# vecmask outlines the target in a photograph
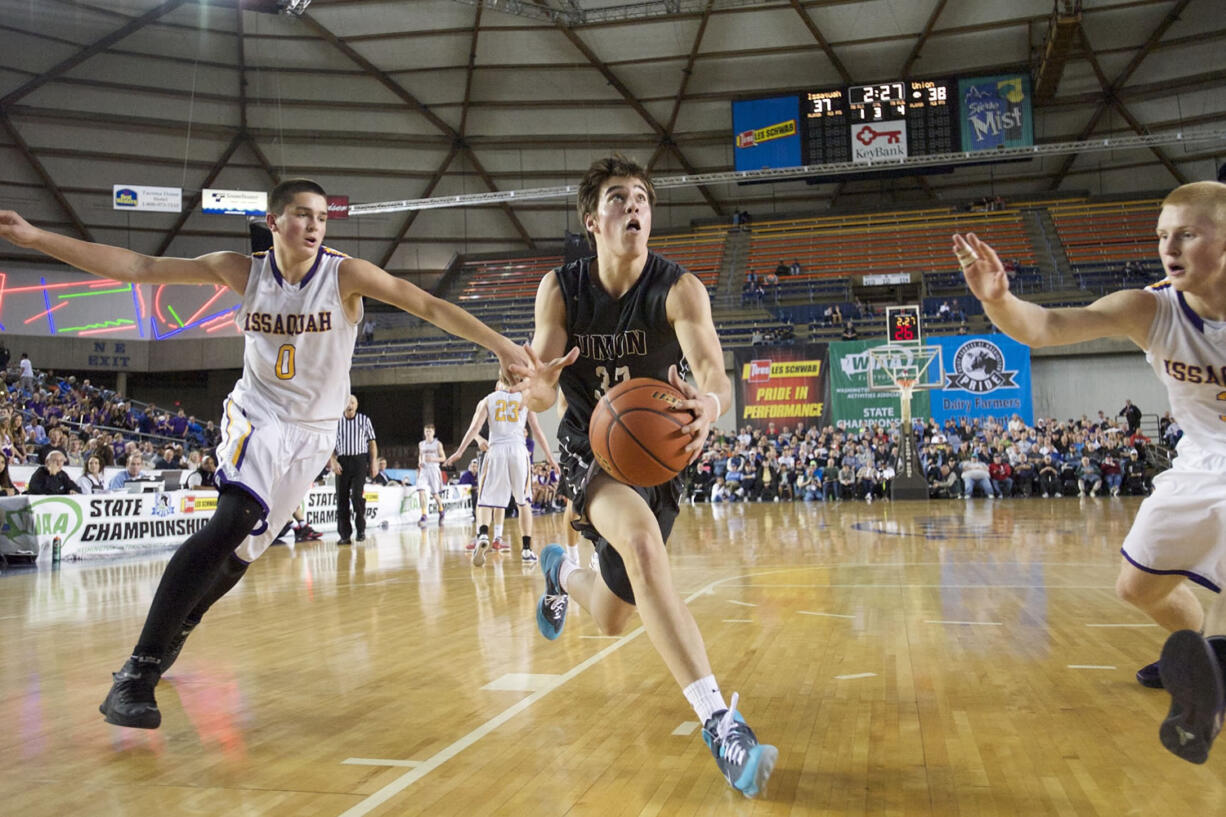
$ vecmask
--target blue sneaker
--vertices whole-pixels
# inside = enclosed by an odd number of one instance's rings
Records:
[[[738,695],[733,693],[731,708],[716,713],[704,723],[702,735],[704,741],[714,756],[721,771],[732,786],[746,797],[751,798],[764,793],[767,780],[772,772],[778,756],[778,749],[771,745],[760,744],[753,732],[736,709]]]
[[[1224,687],[1222,659],[1226,657],[1226,645],[1218,637],[1209,642],[1194,630],[1181,630],[1172,634],[1164,644],[1160,662],[1163,685],[1172,697],[1170,709],[1160,728],[1160,738],[1164,747],[1177,756],[1192,763],[1206,763],[1212,743],[1221,730],[1226,702],[1226,691]]]
[[[556,544],[550,544],[542,550],[539,560],[545,579],[546,589],[538,602],[537,613],[538,628],[544,637],[552,641],[559,636],[564,624],[569,598],[568,594],[561,587],[559,578],[560,568],[565,557],[565,553],[562,547]]]

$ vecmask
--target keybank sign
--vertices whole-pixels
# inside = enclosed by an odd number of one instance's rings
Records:
[[[21,537],[58,536],[66,541],[72,538],[82,527],[84,521],[81,507],[66,498],[56,496],[40,498],[29,503],[26,507],[9,509],[4,512],[2,524],[0,524],[0,536],[11,539],[16,539]]]

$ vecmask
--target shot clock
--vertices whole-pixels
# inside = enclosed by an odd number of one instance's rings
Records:
[[[890,344],[921,344],[920,306],[916,305],[886,307],[887,338]]]

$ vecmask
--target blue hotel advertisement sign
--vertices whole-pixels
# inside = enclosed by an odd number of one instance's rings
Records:
[[[930,407],[933,419],[942,424],[948,419],[997,418],[1005,422],[1016,414],[1028,425],[1033,425],[1033,403],[1030,358],[1030,348],[1002,334],[985,335],[962,335],[929,337],[926,342],[942,346],[942,387],[931,392]]]

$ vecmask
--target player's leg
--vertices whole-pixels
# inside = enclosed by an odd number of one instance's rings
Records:
[[[517,451],[507,458],[506,467],[510,498],[517,504],[521,544],[521,561],[528,564],[538,561],[532,549],[532,537],[534,530],[534,512],[531,503],[531,464],[526,450]]]
[[[492,546],[494,550],[500,550],[504,548],[503,539],[503,535],[506,513],[505,504],[497,507],[492,508],[492,523],[493,539]]]
[[[711,670],[702,636],[690,611],[674,586],[664,542],[666,534],[646,500],[634,489],[601,474],[589,484],[586,510],[589,520],[621,558],[643,623],[651,640],[703,724],[703,737],[729,782],[748,797],[761,792],[777,758],[777,749],[760,743],[736,710],[736,695],[731,708],[726,705]],[[624,627],[627,619],[623,607],[630,599],[617,598],[605,582],[593,582],[589,600],[593,617],[604,630]]]
[[[418,495],[421,514],[417,524],[421,525],[427,524],[428,516],[428,500],[429,496],[426,488],[422,483],[423,473],[419,468],[418,475],[418,483],[416,487],[416,491]]]
[[[141,728],[158,728],[161,718],[154,695],[154,688],[160,678],[162,661],[188,615],[209,590],[226,560],[263,517],[264,509],[254,497],[237,487],[222,488],[214,515],[205,525],[178,548],[164,571],[136,647],[119,672],[113,674],[113,685],[100,708],[107,721],[117,725]]]

